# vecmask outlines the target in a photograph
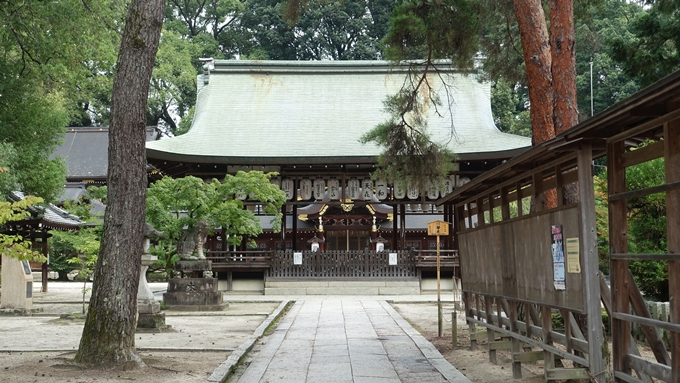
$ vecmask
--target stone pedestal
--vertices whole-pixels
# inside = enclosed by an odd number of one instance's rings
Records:
[[[142,256],[142,264],[140,272],[140,279],[138,291],[138,311],[137,330],[141,332],[156,331],[163,331],[167,330],[171,327],[165,324],[165,314],[161,312],[160,305],[156,300],[148,284],[146,277],[146,272],[151,264],[158,258],[148,253],[148,247],[145,243],[145,252]]]
[[[33,290],[33,279],[30,267],[28,261],[21,261],[2,254],[2,293],[0,296],[0,308],[8,310],[24,311],[29,314],[33,307],[32,288]]]
[[[168,287],[167,291],[163,296],[164,303],[169,306],[169,309],[178,310],[208,311],[221,310],[229,305],[223,303],[223,298],[222,293],[218,289],[217,279],[210,277],[203,277],[204,273],[211,271],[211,262],[207,260],[182,260],[175,263],[175,270],[178,271],[183,278],[173,278],[168,281]]]

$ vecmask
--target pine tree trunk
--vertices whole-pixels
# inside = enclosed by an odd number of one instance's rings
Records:
[[[514,0],[515,14],[518,24],[526,69],[530,103],[530,114],[532,126],[532,139],[535,146],[555,136],[553,121],[553,110],[554,92],[552,84],[551,63],[551,54],[545,16],[540,0]]]
[[[573,10],[573,0],[550,0],[550,42],[552,58],[552,75],[554,95],[553,121],[556,135],[570,128],[578,123],[575,64],[575,46]]]
[[[133,0],[129,6],[115,74],[111,106],[111,122],[109,136],[108,173],[107,178],[108,200],[99,255],[94,274],[93,288],[87,316],[75,362],[83,366],[108,367],[141,363],[135,352],[134,336],[136,324],[138,287],[145,217],[146,178],[145,137],[146,107],[150,79],[159,41],[165,5],[164,0]]]

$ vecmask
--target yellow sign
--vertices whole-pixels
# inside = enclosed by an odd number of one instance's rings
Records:
[[[567,273],[581,273],[580,262],[579,237],[577,237],[575,238],[566,238],[567,267]]]
[[[439,221],[435,221],[428,223],[428,235],[431,236],[449,235],[449,224],[448,222],[437,220]]]

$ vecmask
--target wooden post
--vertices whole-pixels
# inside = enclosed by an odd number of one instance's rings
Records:
[[[589,368],[591,376],[596,380],[605,372],[602,350],[602,345],[604,341],[602,330],[602,317],[600,299],[599,276],[599,264],[598,260],[594,189],[592,169],[592,148],[590,142],[584,142],[577,154],[579,189],[579,205],[581,244],[582,269],[587,318],[587,329]],[[566,349],[570,350],[570,345],[568,340]],[[569,318],[568,316],[564,318],[566,324]],[[571,336],[568,331],[567,340]]]
[[[443,316],[441,299],[440,276],[440,236],[438,233],[436,237],[437,255],[436,259],[437,287],[437,294],[438,316],[438,336],[442,337]]]
[[[457,312],[454,306],[454,309],[451,314],[452,330],[452,346],[453,348],[457,347]]]
[[[543,344],[548,345],[552,345],[552,342],[550,334],[552,330],[552,309],[548,306],[541,306],[541,321]],[[555,367],[555,358],[554,354],[549,351],[545,350],[544,353],[544,367],[545,381],[548,382],[548,374],[549,370],[553,370]]]
[[[521,351],[520,341],[518,339],[513,337],[511,340],[511,351],[513,356],[512,361],[512,367],[513,379],[521,379],[522,375],[521,366],[521,362],[515,361],[515,355],[520,353]],[[508,302],[509,310],[510,330],[515,333],[519,332],[517,328],[517,302],[511,300]],[[527,328],[530,320],[526,320]]]
[[[627,214],[626,199],[613,201],[609,200],[609,229],[610,253],[627,253],[628,249],[627,238]],[[628,260],[610,260],[612,303],[612,312],[630,313],[629,301],[629,288],[627,275],[628,267]],[[612,359],[614,372],[619,371],[630,374],[631,370],[626,362],[627,354],[631,347],[630,322],[612,317]],[[622,155],[624,151],[624,141],[607,144],[608,176],[608,194],[612,196],[626,191],[625,182],[625,169],[622,163]]]
[[[680,118],[664,124],[664,159],[666,179],[667,184],[680,181]],[[667,239],[668,253],[676,254],[680,252],[680,212],[680,190],[674,189],[666,193]],[[670,319],[672,323],[680,323],[680,278],[680,261],[674,260],[668,260],[669,297],[670,303]],[[680,382],[680,334],[676,332],[671,332],[671,376],[671,382]],[[680,107],[680,103],[670,104],[670,109],[674,107],[676,109]]]
[[[487,337],[489,357],[489,361],[497,365],[497,353],[495,348],[492,348],[492,346],[495,341],[495,332],[491,328],[487,327]],[[486,324],[493,324],[493,320],[492,317],[493,313],[492,309],[494,298],[489,296],[484,297],[485,302]]]

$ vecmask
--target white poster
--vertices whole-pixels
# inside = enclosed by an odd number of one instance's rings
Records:
[[[300,252],[295,252],[294,255],[294,265],[302,265],[302,253]]]
[[[389,264],[390,266],[397,265],[397,253],[389,253]]]

